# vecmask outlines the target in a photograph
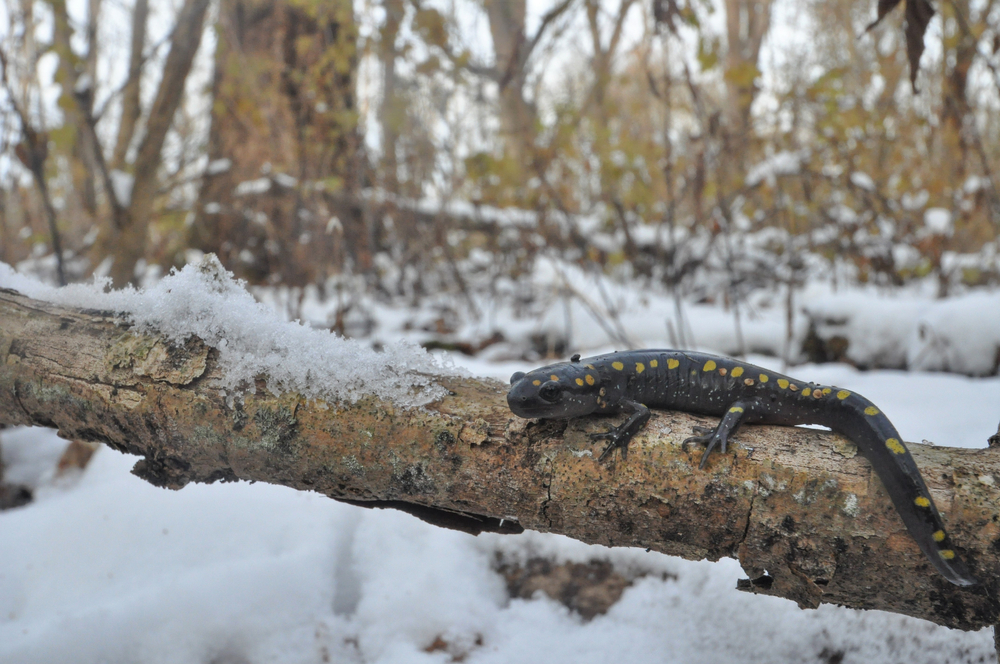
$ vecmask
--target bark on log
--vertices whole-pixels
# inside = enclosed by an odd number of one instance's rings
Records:
[[[910,444],[959,550],[983,585],[967,589],[951,586],[931,568],[905,531],[880,482],[852,444],[828,432],[788,427],[746,427],[727,455],[715,455],[704,472],[697,469],[701,451],[680,446],[694,424],[711,424],[711,419],[659,411],[632,444],[628,458],[598,465],[588,432],[603,430],[612,420],[594,417],[570,421],[528,421],[513,417],[506,406],[504,384],[460,377],[440,380],[453,394],[420,409],[405,410],[373,398],[345,406],[266,392],[266,377],[259,378],[256,393],[229,400],[221,390],[216,351],[195,338],[178,347],[154,336],[134,335],[108,312],[70,309],[33,300],[0,288],[0,424],[54,426],[64,437],[105,443],[122,452],[143,456],[133,472],[158,486],[179,489],[189,482],[252,480],[317,491],[344,502],[401,508],[433,521],[469,531],[519,532],[522,527],[612,546],[639,546],[691,559],[737,556],[750,577],[744,589],[791,599],[808,608],[823,602],[903,613],[964,630],[996,624],[1000,539],[1000,449],[966,450]]]

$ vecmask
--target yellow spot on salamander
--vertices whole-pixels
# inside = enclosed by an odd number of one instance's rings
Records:
[[[617,370],[622,370],[624,367],[623,363],[619,361],[616,361],[612,363],[613,368]]]
[[[575,381],[577,385],[582,386],[583,386],[584,382],[583,379],[579,378],[576,378]]]
[[[955,557],[955,552],[949,549],[944,549],[939,552],[939,554],[943,559],[950,560]]]
[[[650,364],[651,368],[657,368],[658,366],[658,360],[654,359],[650,361]]]
[[[873,416],[879,414],[880,411],[875,407],[873,406],[867,406],[864,411],[866,415]]]
[[[741,413],[745,411],[742,407],[734,406],[729,409],[729,412],[734,413]]]
[[[812,395],[811,388],[805,388],[803,391],[803,396],[808,397]]]
[[[593,385],[595,384],[595,380],[593,376],[589,374],[587,374],[585,378],[586,381],[588,385]]]
[[[839,400],[843,400],[849,397],[852,394],[848,391],[844,390],[839,390],[836,396]]]
[[[721,376],[725,376],[727,373],[727,369],[723,367],[719,367],[718,371]]]
[[[885,443],[886,447],[893,453],[898,455],[906,453],[906,448],[902,445],[898,439],[894,438],[888,438]]]
[[[913,502],[919,507],[926,508],[931,505],[930,501],[927,497],[923,496],[918,496]]]
[[[817,388],[813,390],[813,397],[818,399],[819,398],[823,397],[823,392],[818,388]]]
[[[732,376],[737,378],[741,376],[744,372],[744,371],[743,367],[734,367],[731,373]]]
[[[668,359],[667,363],[668,369],[674,369],[678,367],[680,362],[676,359],[671,359],[673,358],[669,359]]]
[[[642,373],[645,369],[645,367],[643,363],[639,363],[637,362],[635,366],[636,372],[638,373]]]
[[[599,393],[601,397],[602,397],[606,395],[606,389],[603,387],[601,387]]]
[[[829,395],[832,391],[832,389],[828,387],[822,390],[822,394],[825,395]]]
[[[935,542],[941,542],[945,539],[946,535],[943,530],[937,530],[932,534],[932,538],[933,538]]]
[[[550,375],[550,380],[557,382],[559,381],[559,377],[555,374],[551,374],[553,375]]]
[[[785,379],[778,379],[777,383],[781,389],[787,389],[789,386],[789,381]]]
[[[711,360],[708,360],[705,364],[703,368],[703,371],[711,371],[715,369],[717,365],[716,365],[715,361]]]
[[[536,380],[533,381],[533,385],[538,386],[541,384],[541,381],[536,379]]]
[[[594,366],[591,364],[587,364],[586,367],[591,370],[596,370]]]
[[[748,386],[753,386],[755,382],[753,378],[748,378],[744,380],[744,384]]]
[[[765,383],[768,382],[769,378],[766,374],[759,374],[759,379],[761,383]]]
[[[794,384],[790,384],[789,389],[792,391],[798,391],[798,389],[799,389],[797,385],[793,383]]]

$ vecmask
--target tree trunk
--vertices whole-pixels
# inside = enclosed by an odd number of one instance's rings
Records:
[[[210,163],[221,165],[205,173],[191,243],[203,251],[216,253],[227,268],[256,283],[277,275],[286,286],[321,282],[326,274],[343,268],[331,258],[340,254],[339,236],[328,232],[333,216],[338,220],[352,265],[362,271],[371,269],[373,252],[371,233],[361,213],[334,207],[322,192],[344,195],[359,191],[364,173],[355,91],[357,63],[357,33],[352,4],[347,0],[311,5],[262,0],[222,0],[220,11],[209,146]]]
[[[146,123],[146,131],[139,145],[133,168],[133,181],[131,194],[128,201],[117,201],[125,210],[116,229],[111,230],[115,261],[109,274],[117,286],[130,283],[134,277],[136,262],[145,255],[148,229],[158,188],[158,170],[162,160],[162,149],[176,111],[183,97],[184,87],[202,36],[205,15],[210,0],[186,0],[178,15],[171,43],[171,48],[164,65],[163,74]]]
[[[499,109],[501,128],[508,149],[518,163],[527,164],[534,144],[536,125],[536,108],[526,99],[524,88],[526,83],[527,43],[525,28],[526,14],[526,0],[486,0],[485,6],[494,48],[495,68],[499,86]]]
[[[756,82],[759,72],[758,62],[762,42],[769,29],[772,0],[726,0],[727,48],[725,63],[725,78],[727,93],[725,113],[730,133],[739,140],[750,128],[750,110],[758,89]]]
[[[128,78],[122,92],[122,104],[121,117],[111,161],[111,168],[120,169],[125,165],[127,154],[135,133],[141,113],[140,96],[140,87],[148,13],[148,0],[136,0],[133,11],[131,45]]]
[[[56,427],[65,438],[103,442],[120,451],[143,456],[132,472],[159,486],[179,489],[189,482],[246,479],[315,491],[349,503],[404,509],[430,521],[472,532],[539,530],[611,546],[638,546],[691,559],[737,556],[750,577],[741,588],[795,600],[804,608],[826,603],[903,613],[959,629],[979,629],[1000,619],[1000,562],[996,554],[1000,533],[1000,450],[963,450],[912,444],[911,449],[960,549],[982,586],[958,589],[935,573],[906,532],[878,479],[853,445],[828,432],[790,427],[747,426],[727,454],[714,456],[705,471],[697,469],[701,451],[680,446],[694,424],[711,424],[712,419],[659,411],[633,443],[627,458],[600,465],[594,458],[600,447],[587,434],[605,429],[612,420],[592,417],[568,421],[531,421],[514,417],[506,407],[502,383],[465,378],[439,378],[451,394],[423,408],[407,410],[374,398],[333,406],[293,394],[270,395],[263,375],[255,392],[230,401],[221,390],[217,352],[195,337],[178,347],[157,336],[133,335],[108,312],[77,310],[28,299],[13,291],[0,289],[0,424]]]

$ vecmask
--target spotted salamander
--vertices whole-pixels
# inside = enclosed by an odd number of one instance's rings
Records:
[[[847,390],[807,383],[738,360],[696,352],[669,350],[636,350],[573,360],[513,375],[507,399],[513,413],[523,418],[571,418],[597,413],[629,413],[627,420],[605,432],[592,434],[592,438],[609,441],[598,460],[603,460],[618,448],[625,457],[629,442],[651,417],[649,408],[678,410],[722,417],[715,429],[695,428],[696,435],[683,442],[707,445],[699,466],[703,469],[713,449],[725,453],[727,442],[742,423],[762,423],[784,425],[815,424],[826,426],[852,440],[874,468],[913,538],[936,569],[951,583],[965,587],[977,583],[953,549],[942,520],[913,459],[891,422],[870,400]]]

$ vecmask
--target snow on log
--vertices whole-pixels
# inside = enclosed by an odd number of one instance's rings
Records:
[[[251,390],[233,386],[230,343],[220,350],[199,336],[167,335],[119,313],[40,301],[9,289],[0,289],[0,424],[55,427],[66,438],[99,442],[141,458],[133,472],[158,486],[179,489],[190,482],[248,480],[280,484],[356,504],[402,509],[432,522],[470,532],[538,530],[605,545],[643,547],[691,559],[738,557],[748,576],[744,589],[791,599],[808,608],[824,602],[903,613],[960,629],[975,629],[999,622],[1000,449],[969,450],[910,445],[963,557],[985,585],[966,589],[951,586],[928,564],[906,532],[877,477],[852,444],[828,432],[802,428],[746,426],[726,455],[716,454],[703,472],[697,468],[702,451],[680,447],[692,426],[712,420],[675,412],[658,412],[632,444],[627,458],[599,465],[588,432],[601,431],[618,419],[593,417],[570,421],[528,421],[514,417],[506,407],[504,384],[421,370],[423,405],[403,404],[392,389],[363,394],[363,381],[340,391],[340,401],[290,390],[291,378],[272,391],[268,374],[256,374]],[[376,363],[400,357],[390,354],[351,355],[358,367],[314,367],[317,376],[340,369],[352,376],[396,375]],[[273,338],[271,343],[297,361],[288,340]],[[250,330],[264,322],[240,319],[232,323]],[[243,357],[244,366],[263,366]]]

